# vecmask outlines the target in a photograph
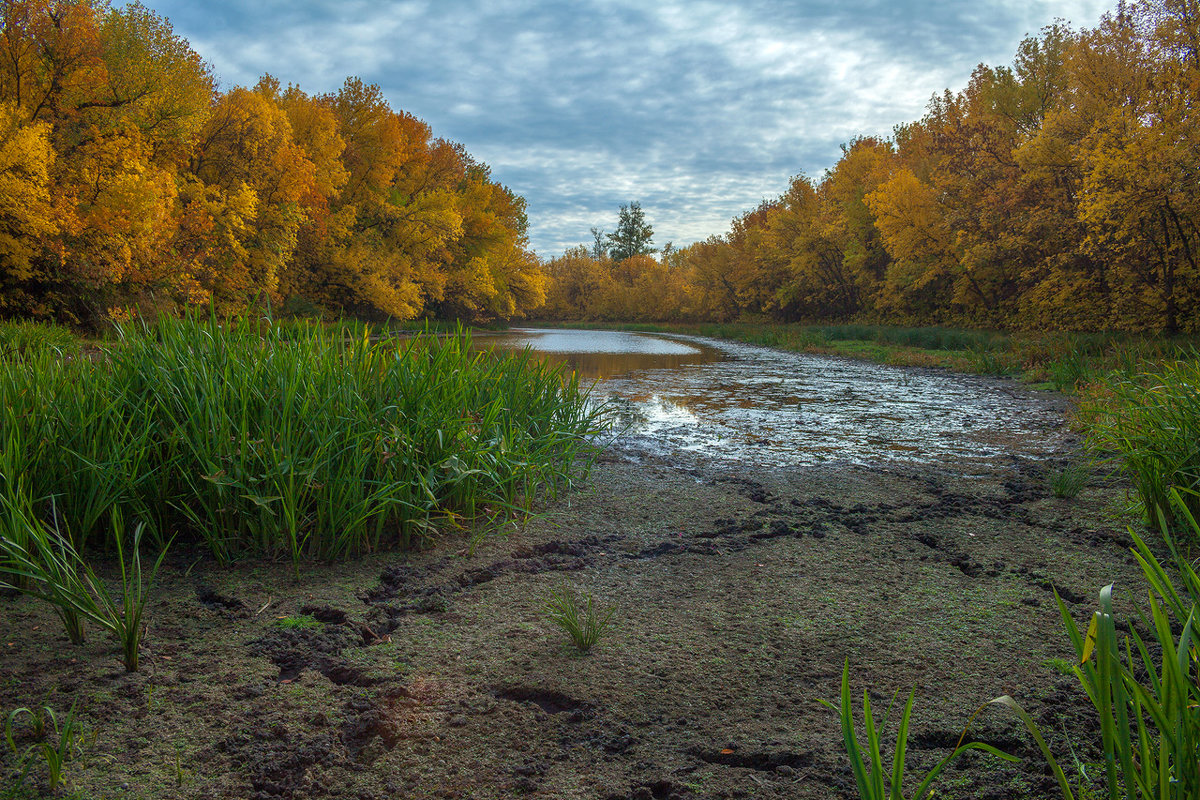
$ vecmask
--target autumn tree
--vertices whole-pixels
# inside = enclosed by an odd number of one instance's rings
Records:
[[[14,105],[0,104],[0,311],[27,309],[36,305],[37,299],[28,295],[32,281],[40,277],[37,258],[59,230],[49,192],[50,180],[49,171],[55,155],[49,141],[49,126],[44,123],[27,123],[23,113]]]

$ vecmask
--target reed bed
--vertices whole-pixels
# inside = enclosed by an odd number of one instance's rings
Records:
[[[81,352],[81,342],[69,329],[58,325],[25,321],[0,321],[0,357],[10,358],[21,357],[27,354],[48,350],[63,356],[74,356]]]
[[[1137,505],[1151,525],[1161,520],[1179,529],[1196,544],[1200,542],[1200,533],[1181,525],[1180,507],[1193,517],[1200,517],[1200,496],[1194,493],[1200,486],[1200,354],[1193,350],[1189,358],[1164,363],[1159,368],[1142,371],[1115,371],[1100,381],[1089,394],[1081,410],[1089,442],[1098,451],[1112,455],[1121,469],[1130,479],[1136,493]],[[1172,492],[1179,492],[1181,501],[1171,503]]]
[[[365,331],[296,324],[279,326],[251,320],[228,322],[195,317],[118,328],[115,341],[96,359],[66,359],[42,347],[0,362],[0,492],[26,494],[44,518],[77,549],[109,542],[114,515],[143,521],[148,535],[162,542],[173,536],[201,542],[222,562],[247,554],[331,560],[377,549],[406,546],[441,529],[524,512],[539,493],[552,493],[570,481],[574,468],[594,455],[593,435],[605,427],[603,409],[587,405],[584,386],[523,354],[504,358],[472,352],[467,334],[374,340]]]

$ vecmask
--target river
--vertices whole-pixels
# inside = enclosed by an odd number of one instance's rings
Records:
[[[832,356],[803,354],[700,337],[603,331],[518,328],[500,334],[477,334],[477,346],[514,350],[528,348],[537,356],[576,371],[585,383],[594,382],[593,397],[612,402],[625,429],[612,446],[632,457],[649,453],[679,461],[695,458],[782,467],[830,462],[875,467],[899,462],[995,469],[1024,458],[1046,458],[1062,452],[1070,437],[1064,425],[1065,402],[1061,395],[1031,390],[1014,381],[919,368],[887,366]]]

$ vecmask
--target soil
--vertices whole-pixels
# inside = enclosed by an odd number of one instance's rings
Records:
[[[1116,581],[1124,619],[1142,584],[1118,508],[1122,490],[1098,475],[1076,499],[1051,497],[1047,477],[1061,462],[1013,457],[987,474],[962,474],[951,466],[755,468],[692,461],[684,468],[647,454],[612,453],[537,516],[467,547],[461,534],[449,534],[425,552],[383,554],[333,566],[244,563],[225,569],[182,549],[171,553],[147,610],[150,628],[140,673],[125,673],[113,645],[99,635],[72,648],[49,609],[26,597],[0,599],[0,708],[50,705],[62,715],[75,702],[88,737],[56,795],[89,798],[252,798],[256,800],[438,798],[838,798],[856,796],[836,714],[818,701],[836,701],[846,660],[858,706],[865,688],[877,713],[916,690],[908,768],[915,777],[950,752],[975,709],[994,697],[1011,694],[1035,716],[1065,763],[1094,757],[1095,720],[1076,679],[1060,670],[1073,656],[1055,601],[1056,590],[1077,621],[1087,621],[1100,586]],[[939,798],[1053,797],[1056,787],[1033,742],[1010,714],[991,706],[974,719],[971,736],[1022,758],[1013,765],[973,752],[943,774]],[[587,654],[578,654],[544,615],[549,592],[565,583],[615,611],[605,637]],[[44,767],[34,767],[17,797],[46,795]],[[5,753],[0,786],[16,784],[16,759]],[[20,722],[16,745],[33,741]]]

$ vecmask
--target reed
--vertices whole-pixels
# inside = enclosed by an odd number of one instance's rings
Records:
[[[66,328],[55,324],[38,323],[30,321],[8,321],[0,323],[0,357],[20,357],[37,352],[48,350],[62,356],[71,356],[78,355],[82,349],[80,340]]]
[[[841,687],[840,704],[836,706],[821,699],[822,704],[838,712],[843,740],[861,800],[903,800],[910,718],[915,692],[910,692],[901,715],[892,752],[892,770],[885,770],[882,746],[882,735],[896,697],[877,724],[872,711],[868,693],[864,690],[862,702],[863,725],[866,733],[865,745],[860,742],[855,726],[853,703],[849,677],[849,660],[844,665]],[[982,750],[1009,762],[1019,760],[985,743],[977,742],[964,743],[968,731],[964,730],[957,747],[921,778],[911,800],[922,800],[932,796],[934,782],[944,769],[969,750]]]
[[[121,646],[124,666],[127,672],[135,672],[139,669],[141,647],[145,632],[143,617],[153,583],[167,551],[166,547],[162,548],[148,576],[143,575],[140,554],[142,533],[145,526],[141,523],[135,525],[131,539],[132,556],[127,564],[125,556],[125,534],[121,515],[116,512],[113,516],[113,536],[120,573],[121,592],[119,602],[104,582],[90,568],[86,569],[87,584],[107,628]]]
[[[69,640],[77,645],[85,641],[85,622],[96,623],[104,627],[106,620],[91,591],[86,567],[66,537],[50,531],[33,512],[33,504],[17,482],[9,480],[0,496],[0,518],[2,525],[0,540],[0,586],[11,588],[48,603],[60,619]]]
[[[1133,485],[1137,497],[1136,505],[1152,525],[1162,516],[1171,527],[1187,536],[1193,532],[1176,509],[1183,508],[1192,519],[1200,515],[1200,500],[1194,492],[1200,485],[1200,355],[1193,350],[1188,358],[1165,362],[1156,370],[1145,372],[1114,372],[1099,382],[1098,388],[1083,406],[1081,416],[1087,426],[1089,444],[1098,451],[1111,454]],[[1182,505],[1173,504],[1170,499],[1172,491],[1178,492]]]
[[[1033,720],[1011,697],[997,699],[1016,713],[1034,737],[1057,779],[1063,800],[1099,796],[1112,800],[1192,800],[1200,796],[1200,643],[1197,634],[1200,578],[1191,562],[1182,556],[1164,519],[1161,528],[1173,559],[1170,568],[1164,566],[1142,538],[1130,530],[1135,545],[1134,554],[1148,583],[1149,615],[1139,614],[1145,636],[1135,626],[1119,624],[1114,610],[1112,584],[1100,590],[1098,608],[1083,631],[1076,624],[1067,605],[1058,598],[1061,617],[1077,656],[1072,669],[1098,716],[1103,757],[1103,789],[1082,785],[1076,794]],[[1178,491],[1171,491],[1169,500],[1198,539],[1200,527]],[[1120,627],[1130,631],[1124,639],[1117,633]]]
[[[507,358],[472,352],[467,334],[375,338],[367,328],[252,319],[226,321],[195,316],[116,328],[116,341],[95,359],[63,359],[43,350],[0,362],[0,470],[5,478],[21,478],[30,497],[54,499],[55,518],[43,521],[70,534],[72,547],[113,546],[111,521],[116,514],[143,519],[148,536],[161,544],[172,534],[203,543],[222,562],[250,554],[293,559],[334,559],[390,547],[403,547],[440,530],[466,527],[479,519],[525,513],[537,497],[566,486],[597,452],[592,437],[606,427],[603,409],[588,404],[584,387],[523,355]]]

